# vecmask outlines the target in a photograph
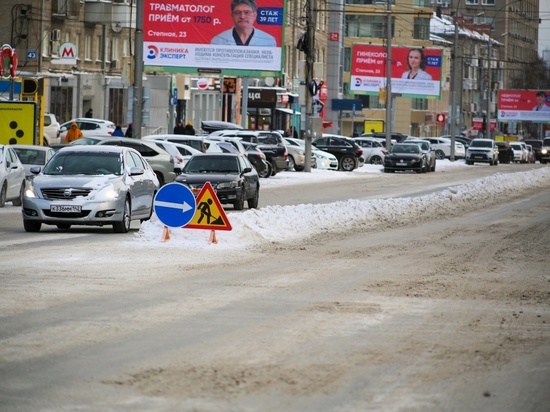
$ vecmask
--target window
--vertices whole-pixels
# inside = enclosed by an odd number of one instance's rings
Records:
[[[100,35],[96,36],[97,41],[96,42],[96,61],[103,61],[102,44],[103,46],[102,37],[103,36]]]
[[[91,61],[92,59],[92,36],[90,35],[86,35],[85,37],[85,41],[84,54],[85,60]]]
[[[430,18],[414,18],[414,30],[413,37],[416,39],[425,40],[429,40],[430,32]]]
[[[466,0],[466,5],[477,5],[479,4],[479,0]]]
[[[359,37],[382,38],[387,38],[386,29],[386,17],[384,16],[351,15],[345,15],[345,37]],[[392,18],[392,36],[393,38],[395,24],[394,23],[394,18]]]
[[[433,0],[414,0],[414,1],[413,5],[417,7],[430,7],[432,4],[433,6]]]
[[[419,98],[413,98],[412,101],[411,106],[413,110],[428,110],[428,101],[427,99]]]
[[[482,5],[495,6],[495,0],[482,0]]]
[[[382,5],[387,4],[386,0],[346,0],[346,4],[353,5],[375,5],[373,4]],[[395,0],[393,0],[391,2],[394,6],[395,4]],[[428,0],[423,0],[428,2],[430,1]]]

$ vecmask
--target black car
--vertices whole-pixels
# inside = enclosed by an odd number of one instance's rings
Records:
[[[338,159],[339,165],[339,170],[348,171],[352,171],[358,167],[359,165],[364,163],[363,153],[363,149],[351,138],[339,135],[323,134],[323,136],[313,141],[312,144],[318,149],[333,154]]]
[[[365,133],[360,136],[361,137],[368,137],[380,139],[386,139],[386,133],[384,132],[375,132],[373,133]],[[391,134],[391,139],[397,141],[395,142],[400,143],[407,139],[408,136],[401,133],[393,132]]]
[[[496,142],[495,142],[499,150],[498,159],[500,164],[501,163],[510,163],[512,162],[514,157],[514,153],[512,148],[508,142],[504,141],[498,141]]]
[[[536,160],[540,162],[541,157],[542,153],[542,148],[543,144],[542,140],[534,139],[528,139],[523,141],[526,144],[531,145],[535,153],[535,156]]]
[[[189,187],[196,197],[206,182],[210,182],[221,204],[232,204],[235,210],[242,210],[246,200],[249,208],[257,208],[258,204],[260,183],[258,174],[255,169],[245,155],[238,153],[206,153],[195,155],[189,159],[181,174],[177,176],[176,181]]]
[[[272,165],[268,162],[264,153],[256,147],[256,144],[244,141],[242,141],[242,145],[245,147],[247,156],[249,160],[256,169],[261,179],[262,178],[269,178],[272,174]]]
[[[428,170],[427,162],[427,158],[418,144],[412,143],[399,143],[393,145],[389,154],[384,157],[384,173],[392,173],[396,171],[412,170],[418,173],[424,173]]]

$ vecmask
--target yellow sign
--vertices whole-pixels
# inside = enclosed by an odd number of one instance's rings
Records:
[[[198,229],[223,230],[231,231],[232,229],[224,210],[211,185],[210,182],[206,182],[196,198],[196,210],[192,220],[183,228]]]
[[[21,144],[34,145],[36,124],[35,118],[36,106],[34,102],[5,101],[7,102],[0,102],[0,144]]]

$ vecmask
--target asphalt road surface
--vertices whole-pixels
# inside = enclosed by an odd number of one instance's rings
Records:
[[[9,206],[0,215],[0,411],[548,411],[550,403],[550,230],[550,184],[543,190],[527,190],[446,216],[429,217],[343,232],[329,232],[298,242],[276,242],[250,250],[212,252],[158,247],[132,248],[131,234],[115,235],[110,228],[76,228],[66,232],[49,227],[34,235],[23,232],[19,209]],[[507,173],[542,166],[537,164],[458,169],[423,175],[384,175],[366,182],[314,184],[262,191],[260,204],[328,203],[337,200],[421,195],[494,173]]]

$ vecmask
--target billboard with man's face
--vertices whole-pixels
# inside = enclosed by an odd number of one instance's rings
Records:
[[[541,123],[546,123],[550,122],[550,91],[538,90],[499,90],[498,97],[498,121],[529,121]]]
[[[391,82],[392,94],[398,94],[403,96],[439,98],[441,86],[442,49],[434,49],[410,47],[391,47]],[[378,94],[380,89],[386,86],[387,70],[387,56],[386,47],[362,44],[353,44],[352,51],[350,91],[361,92],[368,94]]]
[[[189,0],[171,0],[165,1],[145,0],[143,28],[144,44],[144,63],[148,66],[159,66],[179,68],[189,68],[228,69],[248,71],[281,72],[284,0],[205,0],[200,2]]]

